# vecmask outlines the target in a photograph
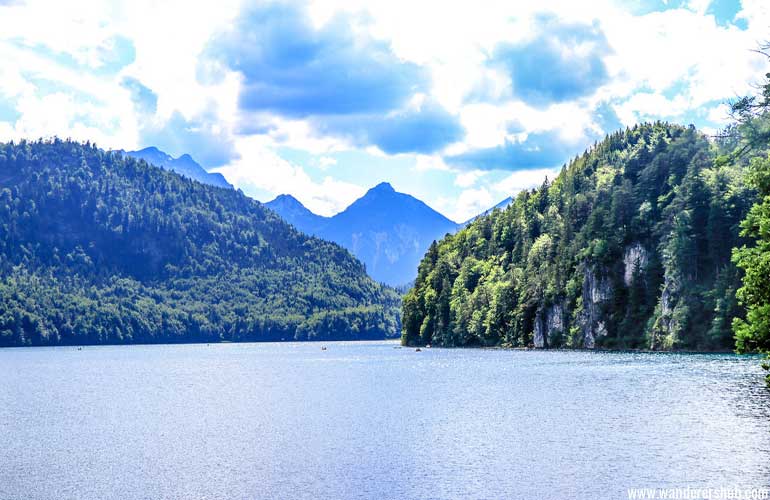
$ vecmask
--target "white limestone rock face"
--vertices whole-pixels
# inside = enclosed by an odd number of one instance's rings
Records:
[[[682,330],[683,326],[677,320],[676,310],[679,304],[683,284],[683,280],[681,276],[678,272],[667,272],[664,275],[664,280],[662,290],[656,311],[657,317],[650,336],[650,343],[649,348],[653,350],[664,349],[669,349],[676,343],[678,334]]]
[[[583,310],[578,319],[578,324],[582,330],[583,344],[584,348],[592,349],[596,347],[596,339],[601,337],[607,335],[607,330],[605,325],[601,308],[604,302],[610,299],[612,294],[612,287],[610,282],[605,276],[601,276],[593,266],[586,266],[585,270],[582,294],[583,306]]]
[[[542,308],[537,312],[535,321],[534,330],[533,343],[536,348],[546,348],[550,347],[550,341],[556,334],[565,332],[564,308],[562,304],[554,304]]]
[[[642,271],[644,271],[649,261],[649,255],[646,249],[638,242],[626,247],[623,258],[624,264],[624,282],[626,286],[630,286],[632,283],[634,273],[637,268]]]

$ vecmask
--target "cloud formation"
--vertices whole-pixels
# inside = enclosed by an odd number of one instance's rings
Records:
[[[534,20],[535,36],[521,43],[503,43],[497,46],[488,64],[501,69],[510,77],[513,95],[536,106],[542,106],[574,99],[592,94],[600,86],[608,81],[609,76],[604,60],[612,51],[604,34],[597,23],[590,25],[563,22],[551,15],[541,15]]]
[[[427,73],[417,65],[397,59],[387,44],[364,35],[355,36],[352,30],[352,18],[344,14],[339,14],[319,28],[314,27],[308,14],[301,5],[280,3],[260,3],[245,8],[232,28],[217,35],[204,53],[205,58],[240,73],[243,77],[239,100],[242,110],[271,111],[284,116],[299,118],[315,115],[339,115],[390,111],[403,105],[414,92],[426,89],[429,82]]]
[[[308,119],[318,134],[341,137],[357,147],[376,146],[386,154],[411,153],[433,153],[462,138],[463,130],[459,120],[434,100],[418,106],[409,106],[412,99],[430,90],[430,79],[426,68],[398,58],[387,44],[355,29],[360,20],[348,13],[338,13],[319,27],[315,26],[309,14],[300,4],[268,3],[249,6],[241,13],[233,27],[216,35],[205,51],[200,71],[202,78],[214,80],[226,70],[238,72],[242,77],[238,103],[242,118],[239,130],[259,130],[265,127],[259,121],[268,113],[287,119]]]
[[[121,80],[121,86],[128,90],[131,96],[131,99],[139,113],[144,114],[155,114],[157,110],[157,103],[158,99],[156,94],[134,77],[126,76]]]
[[[287,188],[291,185],[291,193],[313,212],[320,215],[331,216],[345,208],[356,199],[364,194],[366,189],[355,184],[337,180],[327,175],[320,179],[313,180],[303,168],[286,160],[264,146],[262,139],[255,137],[242,141],[239,145],[241,158],[215,170],[225,176],[227,180],[249,195],[264,202],[271,200],[278,194],[287,192]]]
[[[566,141],[554,132],[541,132],[528,135],[525,140],[515,141],[506,139],[502,145],[486,148],[475,149],[456,155],[448,156],[444,159],[448,164],[462,168],[484,170],[514,170],[537,169],[544,167],[553,167],[562,163],[580,150],[578,146]]]
[[[354,144],[363,147],[374,145],[387,154],[412,153],[430,154],[441,150],[448,144],[463,139],[464,130],[457,117],[452,115],[435,102],[426,102],[417,107],[391,113],[385,116],[373,115],[364,115],[329,117],[317,121],[317,129],[322,132],[326,132],[345,137]]]
[[[140,131],[140,144],[154,145],[160,149],[176,157],[186,153],[191,155],[194,159],[207,168],[223,166],[238,158],[234,142],[226,130],[219,128],[217,118],[212,109],[194,118],[187,118],[177,111],[172,114],[170,118],[156,123],[152,122],[141,124]]]

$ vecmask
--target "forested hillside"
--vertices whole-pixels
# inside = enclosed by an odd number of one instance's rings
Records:
[[[716,146],[694,128],[654,122],[615,133],[569,163],[556,178],[537,189],[520,193],[511,205],[474,221],[467,227],[431,246],[420,265],[416,284],[403,301],[403,342],[412,345],[429,344],[449,346],[487,345],[723,350],[734,349],[731,319],[745,315],[735,296],[743,275],[731,260],[731,249],[742,244],[739,227],[756,195],[744,182],[746,158],[731,162],[713,162],[720,150],[731,151],[738,139],[729,133]]]
[[[338,245],[301,234],[263,206],[234,190],[207,186],[118,153],[102,151],[93,145],[57,140],[0,144],[0,345],[51,345],[55,344],[320,339],[370,339],[398,335],[397,294],[369,279],[362,264]]]

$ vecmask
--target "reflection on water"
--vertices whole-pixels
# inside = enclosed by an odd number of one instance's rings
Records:
[[[420,353],[385,342],[320,344],[251,344],[62,348],[0,349],[0,498],[446,498],[625,499],[627,487],[675,487],[766,486],[770,484],[770,396],[763,386],[759,359],[726,355],[423,349]]]

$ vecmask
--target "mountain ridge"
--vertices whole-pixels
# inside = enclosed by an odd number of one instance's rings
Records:
[[[187,153],[180,155],[177,159],[154,146],[150,146],[143,149],[134,151],[129,151],[119,150],[118,152],[130,156],[134,158],[143,160],[150,164],[167,169],[202,183],[224,188],[233,188],[221,173],[207,171],[199,164]]]
[[[264,204],[300,230],[337,243],[348,249],[365,263],[368,273],[377,280],[393,286],[403,285],[413,280],[420,257],[431,242],[460,226],[415,197],[396,191],[389,182],[381,182],[369,189],[363,196],[352,203],[343,211],[330,217],[325,217],[314,214],[291,195],[281,195]]]

